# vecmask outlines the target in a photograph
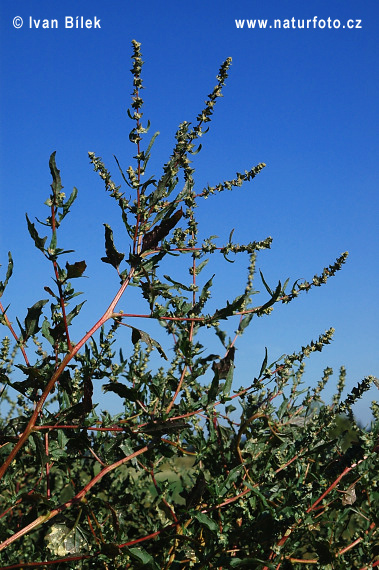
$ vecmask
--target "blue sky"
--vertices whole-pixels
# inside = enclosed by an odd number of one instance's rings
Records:
[[[65,247],[78,251],[69,261],[86,259],[88,268],[79,288],[89,297],[79,323],[84,332],[101,313],[119,283],[111,268],[100,261],[104,248],[103,222],[114,228],[116,245],[120,243],[118,213],[88,162],[88,150],[102,156],[108,168],[116,174],[113,153],[126,168],[131,162],[134,149],[127,139],[131,124],[126,115],[131,93],[131,39],[142,42],[145,115],[151,122],[151,132],[160,131],[151,163],[156,173],[169,156],[178,124],[184,120],[193,121],[213,87],[220,64],[230,55],[233,59],[229,78],[201,152],[194,160],[198,188],[230,178],[262,161],[268,165],[256,179],[239,190],[212,198],[199,207],[199,217],[204,233],[219,235],[221,244],[235,227],[234,239],[241,243],[273,236],[272,250],[260,253],[257,266],[273,286],[280,279],[312,278],[346,249],[351,254],[343,270],[327,284],[287,306],[279,305],[270,318],[256,320],[237,347],[237,385],[248,384],[259,368],[267,345],[270,359],[295,351],[332,325],[336,330],[334,342],[308,363],[306,380],[314,386],[326,366],[346,365],[348,389],[368,373],[378,375],[378,201],[378,44],[379,4],[374,0],[359,3],[349,0],[206,2],[178,2],[78,1],[12,0],[0,4],[0,194],[2,217],[0,228],[0,255],[4,270],[10,248],[15,262],[14,276],[3,299],[13,319],[26,316],[26,308],[46,295],[43,290],[50,268],[29,240],[24,215],[46,217],[43,204],[50,191],[49,156],[54,149],[67,195],[75,185],[80,195],[63,231]],[[236,28],[235,20],[266,19],[270,27],[275,19],[314,19],[341,23],[333,28],[283,29]],[[218,275],[216,305],[236,294],[235,284],[245,285],[244,263],[226,267],[216,260]],[[65,16],[75,18],[100,19],[100,29],[65,29]],[[370,399],[379,399],[375,387],[355,410],[362,421],[367,419]],[[41,29],[43,20],[58,20],[58,29]],[[17,30],[12,23],[15,17],[23,18],[23,26]],[[38,29],[29,27],[29,18],[41,21]],[[345,29],[348,19],[356,29]],[[127,298],[119,308],[128,309]]]

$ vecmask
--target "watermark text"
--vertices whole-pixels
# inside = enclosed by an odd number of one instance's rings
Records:
[[[265,19],[236,19],[235,24],[236,28],[243,29],[243,28],[252,29],[333,29],[362,29],[362,19],[350,19],[342,23],[339,19],[333,19],[329,17],[325,19],[315,17],[308,19],[295,18],[293,17],[289,19],[276,19],[272,21]]]
[[[82,16],[65,16],[63,20],[54,19],[48,19],[34,18],[33,16],[29,16],[25,22],[25,27],[32,29],[56,29],[60,28],[71,29],[101,29],[101,19],[95,16],[89,18]],[[13,24],[14,28],[19,29],[24,26],[24,19],[20,16],[13,17]]]

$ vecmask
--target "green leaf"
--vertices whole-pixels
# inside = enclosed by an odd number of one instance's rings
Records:
[[[24,395],[29,397],[30,394],[33,390],[35,394],[38,389],[43,389],[45,384],[43,372],[38,368],[31,366],[20,365],[16,365],[24,374],[28,376],[26,380],[20,381],[11,382],[11,387],[18,391]]]
[[[273,295],[273,293],[271,289],[266,282],[260,269],[260,273],[261,279],[266,289],[271,296]]]
[[[83,301],[83,302],[74,307],[74,308],[66,317],[67,325],[70,325],[74,317],[78,315],[82,307],[85,303],[87,301]]]
[[[153,422],[149,422],[141,427],[139,430],[140,433],[153,434],[168,434],[174,432],[180,431],[190,426],[190,424],[186,423],[182,420],[173,421],[169,419],[167,420],[154,420]]]
[[[35,245],[40,251],[44,252],[44,248],[47,237],[41,238],[38,233],[36,229],[34,224],[30,221],[27,214],[26,213],[27,224],[29,233],[34,241]]]
[[[179,291],[181,290],[190,291],[191,291],[191,288],[171,278],[167,275],[164,275],[164,278],[173,284],[175,289]]]
[[[218,370],[216,370],[208,392],[207,404],[210,405],[215,402],[218,393],[219,385],[220,378],[219,377]]]
[[[151,221],[152,226],[156,225],[158,221],[162,220],[164,218],[169,218],[173,213],[176,207],[176,203],[174,202],[173,202],[164,207],[163,206]]]
[[[223,346],[226,348],[227,344],[226,343],[226,339],[227,335],[225,331],[222,330],[218,327],[216,327],[216,331],[215,329],[216,334],[220,340]]]
[[[159,566],[155,563],[153,557],[149,554],[142,548],[132,547],[134,548],[129,548],[128,552],[129,552],[133,559],[138,563],[143,564],[144,567],[149,568],[153,570],[159,570]]]
[[[234,367],[233,363],[230,367],[226,377],[225,382],[223,388],[223,395],[227,397],[228,396],[229,396],[232,384],[234,371]]]
[[[160,260],[164,257],[165,257],[165,253],[166,252],[162,251],[148,258],[144,259],[143,264],[143,268],[147,273],[155,268]]]
[[[265,347],[265,356],[259,373],[258,378],[260,378],[266,369],[267,368],[268,354],[267,347]]]
[[[197,315],[199,315],[201,311],[204,307],[206,303],[210,296],[208,292],[211,287],[212,288],[214,275],[205,283],[205,284],[202,290],[197,303],[190,309],[189,313]]]
[[[120,164],[119,163],[119,162],[116,156],[114,155],[113,155],[114,157],[120,172],[125,182],[129,185],[129,183],[125,176]]]
[[[152,137],[146,150],[145,155],[145,159],[143,163],[142,169],[145,170],[149,159],[150,157],[150,151],[155,141],[156,137],[160,134],[158,130]]]
[[[227,493],[231,486],[239,477],[243,468],[242,465],[238,465],[232,469],[231,470],[222,485],[219,492],[219,497],[221,497]]]
[[[56,230],[55,230],[52,235],[48,250],[50,257],[56,255],[57,253],[57,234]]]
[[[219,527],[217,523],[205,514],[200,512],[196,512],[193,517],[193,518],[197,519],[200,523],[207,527],[210,531],[214,532],[218,532]]]
[[[7,285],[9,280],[12,275],[13,269],[13,261],[12,257],[11,252],[8,252],[8,265],[7,269],[6,276],[4,283],[0,281],[0,297],[1,297]]]
[[[55,345],[55,341],[51,334],[50,329],[50,325],[49,321],[45,318],[42,325],[41,330],[42,334],[54,348]]]
[[[25,331],[24,342],[28,338],[36,334],[40,329],[38,323],[40,315],[41,317],[42,310],[44,306],[49,300],[41,300],[36,302],[32,307],[28,308],[28,312],[24,322],[25,326]]]
[[[113,232],[108,224],[104,224],[105,228],[105,243],[106,257],[102,257],[101,259],[103,262],[111,264],[114,268],[118,269],[119,265],[124,258],[124,253],[118,252],[114,245],[113,238]]]
[[[59,221],[60,223],[63,219],[68,213],[71,206],[77,197],[78,193],[78,191],[76,187],[74,187],[73,190],[68,199],[62,206],[63,212],[58,215]]]
[[[67,279],[69,279],[81,277],[85,270],[87,266],[85,260],[77,262],[73,264],[66,263],[67,277]]]
[[[290,279],[288,277],[283,285],[282,289],[282,293],[284,294]]]
[[[221,309],[217,309],[213,316],[213,319],[227,319],[227,317],[231,316],[237,311],[241,309],[245,300],[245,295],[241,295],[236,297],[232,303],[227,302],[227,306]]]
[[[51,186],[54,194],[55,196],[61,191],[63,187],[61,182],[60,171],[57,167],[56,164],[55,159],[56,151],[55,151],[51,154],[49,162],[50,171],[53,179],[53,182]]]
[[[266,310],[268,308],[272,306],[278,299],[281,293],[282,289],[281,282],[279,281],[278,285],[272,295],[271,299],[262,306],[256,312],[257,316],[262,316]]]
[[[240,558],[233,558],[229,563],[229,567],[232,568],[248,567],[249,568],[258,568],[263,564],[270,570],[275,570],[277,566],[262,559],[254,558],[238,559]]]
[[[196,271],[195,269],[196,275],[197,275],[201,274],[200,273],[203,269],[208,263],[209,262],[209,258],[205,258],[201,263],[196,266]],[[191,270],[192,272],[192,269]]]
[[[126,440],[119,446],[122,451],[126,457],[132,455],[135,450],[131,444],[130,440]],[[135,461],[133,461],[134,464],[138,463]]]
[[[238,332],[241,333],[247,328],[251,321],[254,315],[254,313],[248,313],[240,322],[238,328]]]

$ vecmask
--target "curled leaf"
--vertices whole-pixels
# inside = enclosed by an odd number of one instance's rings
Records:
[[[152,338],[145,332],[139,329],[130,326],[132,329],[132,341],[134,345],[139,341],[141,341],[148,345],[151,349],[152,348],[156,347],[161,356],[167,360],[167,357],[164,352],[160,344]]]
[[[117,269],[124,257],[124,253],[118,252],[114,245],[113,236],[113,232],[108,224],[104,224],[105,228],[105,241],[106,257],[102,257],[101,260],[106,263],[110,264]]]
[[[28,312],[24,322],[25,327],[24,334],[24,342],[28,338],[36,334],[40,329],[38,322],[42,312],[43,307],[49,300],[41,300],[36,302],[32,307],[28,308]]]

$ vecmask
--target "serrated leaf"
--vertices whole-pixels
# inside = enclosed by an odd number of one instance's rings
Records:
[[[44,378],[43,373],[39,369],[32,366],[27,366],[19,364],[21,365],[16,365],[24,374],[28,376],[26,380],[20,381],[11,382],[12,388],[18,391],[27,397],[29,392],[33,390],[35,394],[37,390],[44,387]]]
[[[57,167],[56,164],[55,159],[56,151],[54,151],[50,156],[49,163],[50,171],[53,179],[53,183],[51,185],[54,195],[56,195],[61,191],[63,187],[61,182],[60,171]]]
[[[101,259],[103,262],[111,264],[114,268],[118,269],[119,265],[124,258],[124,253],[118,252],[114,245],[113,238],[113,232],[108,224],[104,224],[105,228],[105,243],[106,257],[102,257]]]
[[[232,303],[227,302],[226,307],[221,309],[217,309],[212,318],[219,320],[220,319],[227,319],[227,317],[232,316],[236,310],[237,311],[241,309],[245,300],[245,295],[241,295],[236,297]]]
[[[60,223],[63,219],[67,214],[71,206],[77,197],[78,193],[78,191],[76,187],[74,187],[73,190],[68,199],[63,205],[62,208],[63,208],[63,212],[58,215],[59,221]]]
[[[116,382],[112,382],[104,385],[103,388],[104,392],[114,392],[119,396],[129,401],[135,402],[139,397],[138,390],[128,387],[122,383]]]
[[[223,331],[217,327],[216,330],[216,334],[220,340],[223,346],[226,348],[226,339],[227,335],[225,331]]]
[[[143,261],[143,269],[148,273],[155,268],[160,260],[165,256],[165,253],[166,252],[162,251],[152,256]]]
[[[42,334],[54,348],[55,345],[55,341],[50,332],[50,325],[49,321],[45,318],[42,325],[41,330]]]
[[[159,180],[155,190],[150,194],[148,199],[149,207],[151,208],[157,204],[161,198],[165,195],[166,191],[166,186],[170,183],[171,174],[170,172],[166,174]]]
[[[25,331],[24,342],[28,338],[36,334],[40,329],[38,323],[40,315],[41,317],[42,310],[44,306],[49,300],[41,300],[36,302],[32,307],[28,308],[28,312],[24,322],[25,327]]]
[[[67,279],[69,279],[81,277],[85,270],[87,266],[85,260],[77,262],[73,264],[66,263]]]
[[[209,355],[203,358],[197,359],[199,360],[195,362],[199,363],[202,366],[208,363],[216,360],[220,358],[219,355],[213,354],[209,354]]]
[[[191,291],[191,288],[177,281],[176,281],[167,275],[164,275],[164,278],[173,284],[174,288],[179,291],[181,290],[190,291]]]
[[[34,224],[30,221],[27,214],[26,213],[26,217],[28,229],[30,235],[34,241],[35,245],[40,251],[44,252],[44,248],[47,237],[47,236],[41,238],[38,233],[36,229]]]
[[[206,302],[209,298],[208,292],[212,285],[213,285],[213,282],[214,274],[205,284],[202,290],[197,303],[191,308],[189,312],[195,314],[200,314],[201,310],[205,307]]]

